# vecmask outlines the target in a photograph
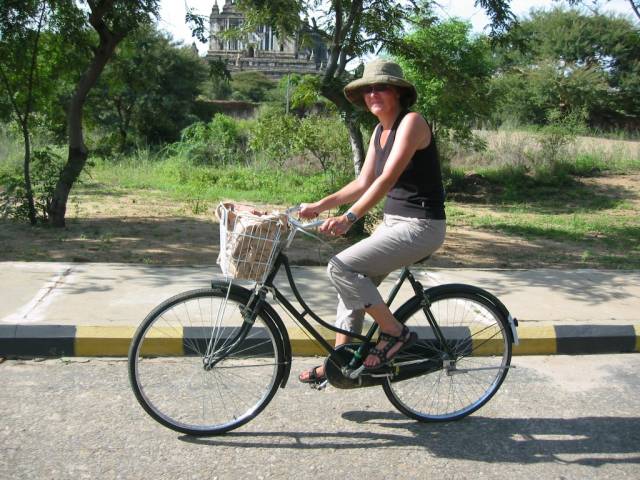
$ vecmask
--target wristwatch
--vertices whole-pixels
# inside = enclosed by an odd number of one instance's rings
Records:
[[[345,215],[346,219],[352,224],[356,222],[358,218],[353,212],[349,211],[347,211]]]

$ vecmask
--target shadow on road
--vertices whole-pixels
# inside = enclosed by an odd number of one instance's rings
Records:
[[[428,424],[416,423],[397,413],[352,411],[342,414],[343,419],[359,424],[372,426],[371,430],[351,431],[325,431],[231,432],[216,438],[179,437],[182,441],[201,445],[302,450],[341,449],[352,449],[356,450],[386,447],[422,449],[427,453],[436,457],[487,462],[502,462],[522,464],[548,462],[585,465],[595,467],[607,464],[640,464],[640,418],[590,417],[572,419],[552,418],[522,419],[472,417],[456,423]]]

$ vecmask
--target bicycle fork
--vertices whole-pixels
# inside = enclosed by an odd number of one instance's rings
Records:
[[[225,340],[223,345],[220,349],[216,349],[217,344],[220,340],[219,335],[223,328],[221,323],[226,305],[221,306],[222,312],[218,312],[218,316],[216,328],[212,329],[211,336],[207,341],[207,347],[205,355],[203,357],[203,365],[205,370],[209,371],[219,362],[233,353],[244,341],[252,328],[259,312],[265,302],[266,290],[262,288],[252,293],[246,306],[242,309],[241,314],[244,320],[241,327],[233,338]]]

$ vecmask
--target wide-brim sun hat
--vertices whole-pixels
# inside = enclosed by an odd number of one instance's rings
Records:
[[[417,99],[417,93],[414,85],[405,79],[402,69],[397,63],[381,59],[377,59],[370,62],[365,65],[362,77],[351,82],[344,87],[344,95],[350,102],[359,107],[366,109],[362,88],[369,85],[382,84],[391,85],[400,89],[403,106],[407,108],[415,103]]]

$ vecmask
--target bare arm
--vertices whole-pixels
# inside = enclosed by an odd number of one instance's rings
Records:
[[[426,121],[418,113],[409,113],[403,119],[398,128],[393,146],[385,165],[384,169],[380,176],[372,181],[350,209],[359,219],[384,197],[397,181],[400,176],[417,150],[425,147],[431,142],[431,131]],[[320,230],[338,235],[345,233],[351,225],[344,216],[332,218],[326,221]]]
[[[358,177],[336,192],[316,202],[309,204],[302,204],[300,215],[305,218],[309,218],[317,216],[321,212],[337,207],[344,204],[353,202],[362,196],[374,181],[375,177],[375,152],[374,139],[375,135],[372,135],[363,167]]]

